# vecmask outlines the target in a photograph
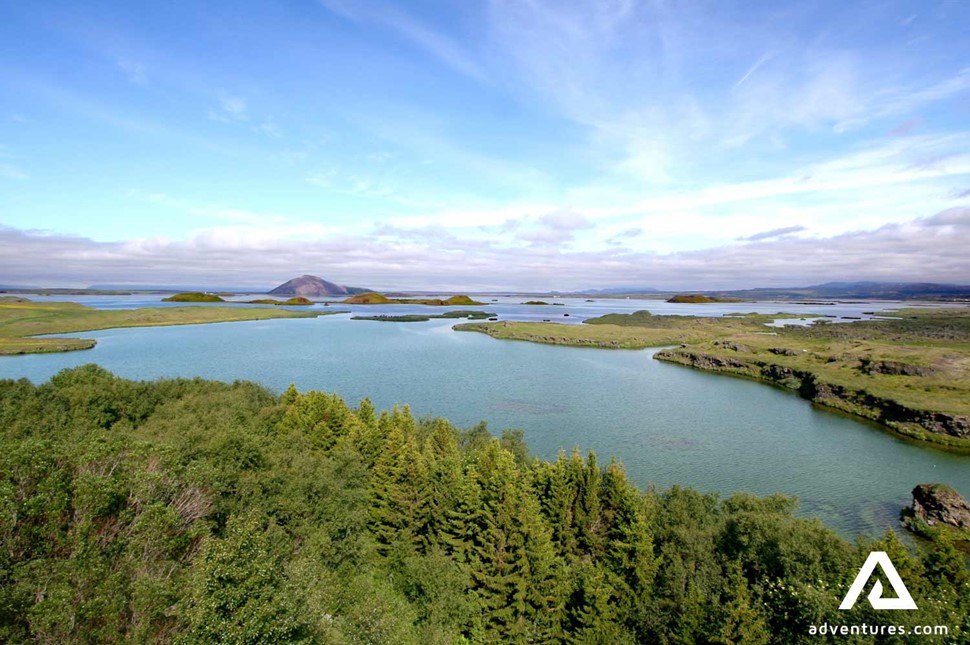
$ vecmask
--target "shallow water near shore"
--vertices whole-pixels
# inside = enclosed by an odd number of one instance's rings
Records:
[[[800,497],[802,513],[817,516],[846,535],[879,533],[898,525],[898,510],[909,502],[909,492],[917,483],[942,482],[970,495],[970,457],[903,441],[867,423],[819,409],[791,393],[756,382],[702,372],[653,360],[653,350],[635,351],[586,349],[494,340],[481,334],[453,332],[451,320],[400,324],[358,321],[343,315],[318,318],[113,330],[70,335],[98,339],[95,349],[68,353],[18,356],[0,358],[0,379],[25,377],[40,383],[64,368],[95,362],[121,376],[137,379],[194,376],[224,380],[250,379],[278,391],[293,383],[302,390],[319,389],[338,393],[352,404],[367,396],[380,408],[407,403],[417,415],[443,416],[464,427],[485,419],[495,433],[506,427],[521,428],[534,454],[552,460],[560,450],[593,449],[602,463],[615,456],[639,485],[684,485],[725,495],[740,490],[763,495],[778,492]]]

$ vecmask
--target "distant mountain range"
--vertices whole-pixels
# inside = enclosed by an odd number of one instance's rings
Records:
[[[269,295],[314,297],[331,296],[344,296],[365,293],[372,291],[371,289],[339,285],[325,280],[319,277],[310,275],[303,275],[288,281],[269,291]]]
[[[698,290],[660,291],[654,289],[624,288],[589,290],[581,293],[588,294],[610,295],[668,293],[686,293],[753,300],[768,299],[869,299],[902,300],[920,299],[933,300],[970,300],[970,285],[931,283],[914,283],[859,281],[857,282],[833,282],[802,287],[758,288],[735,290]]]
[[[764,289],[753,289],[722,292],[726,295],[761,298],[801,298],[805,297],[820,298],[904,300],[913,299],[935,299],[955,300],[970,299],[970,285],[930,283],[898,283],[865,281],[863,282],[832,282],[800,288]]]
[[[558,295],[578,295],[603,297],[634,296],[666,297],[677,294],[701,294],[714,297],[737,298],[749,300],[881,299],[886,300],[927,300],[970,301],[970,286],[944,283],[855,281],[851,282],[835,282],[799,287],[781,287],[728,290],[664,290],[651,287],[621,287],[590,289],[580,291],[520,292],[515,290],[496,292],[501,294]],[[186,287],[147,285],[97,284],[84,289],[17,286],[2,284],[0,291],[11,293],[26,293],[47,292],[67,295],[94,292],[148,291],[152,292],[205,291],[217,293],[262,293],[262,289],[250,288]],[[314,297],[347,296],[374,291],[370,288],[343,286],[309,274],[288,281],[267,292],[272,295]]]
[[[614,295],[637,294],[660,293],[660,290],[650,287],[622,287],[618,288],[591,289],[583,291],[582,293],[588,295]],[[557,291],[552,291],[553,294],[562,293]]]

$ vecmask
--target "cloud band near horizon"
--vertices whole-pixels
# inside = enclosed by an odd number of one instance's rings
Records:
[[[332,234],[304,240],[280,238],[259,240],[249,235],[228,239],[201,234],[184,240],[140,239],[107,242],[49,232],[0,228],[0,282],[3,286],[82,287],[94,284],[225,286],[263,289],[308,272],[338,283],[380,289],[463,291],[516,290],[524,291],[569,290],[621,287],[651,287],[664,290],[728,289],[795,286],[833,281],[869,281],[970,283],[970,258],[965,247],[970,235],[970,207],[955,207],[924,218],[821,238],[791,237],[785,228],[750,236],[748,241],[688,252],[650,253],[611,248],[596,252],[559,245],[567,231],[582,231],[586,220],[578,215],[549,214],[545,219],[553,244],[535,243],[535,236],[485,242],[475,238],[466,239],[436,228],[415,230],[410,238]]]

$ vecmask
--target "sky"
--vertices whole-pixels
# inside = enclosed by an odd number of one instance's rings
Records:
[[[0,2],[0,285],[67,286],[130,284],[271,287],[304,272],[347,285],[392,289],[531,290],[605,288],[713,289],[804,285],[839,280],[970,282],[970,4],[963,0],[932,1],[580,0],[320,0],[175,2]]]

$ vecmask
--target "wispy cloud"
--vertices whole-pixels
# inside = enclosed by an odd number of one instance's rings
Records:
[[[219,107],[210,110],[208,114],[209,118],[213,120],[227,123],[236,122],[241,122],[249,120],[249,111],[247,102],[244,98],[230,95],[226,95],[219,99]]]
[[[22,181],[31,178],[28,174],[15,165],[8,163],[0,163],[0,178],[16,181]]]
[[[326,8],[336,14],[353,21],[377,24],[396,33],[444,65],[461,74],[479,81],[486,81],[487,77],[483,67],[468,53],[467,48],[458,41],[434,29],[400,7],[382,2],[362,2],[343,0],[317,0]]]
[[[176,211],[187,213],[200,217],[245,224],[279,228],[295,224],[292,219],[282,215],[273,213],[261,213],[239,208],[217,204],[203,203],[193,200],[176,197],[160,192],[147,192],[139,190],[129,190],[124,194],[128,198],[147,203],[161,205],[169,207]]]
[[[149,80],[144,65],[136,61],[125,58],[118,58],[117,63],[118,69],[124,74],[129,82],[135,85],[142,86],[148,86]]]
[[[255,131],[274,138],[281,138],[284,133],[282,128],[278,125],[274,119],[270,118],[263,121],[254,127]]]
[[[806,227],[799,225],[791,226],[777,228],[747,236],[737,238],[738,241],[758,241],[770,239],[784,237],[807,230]]]
[[[773,53],[769,52],[766,52],[753,63],[734,85],[735,90],[740,86],[764,64],[772,58]]]

